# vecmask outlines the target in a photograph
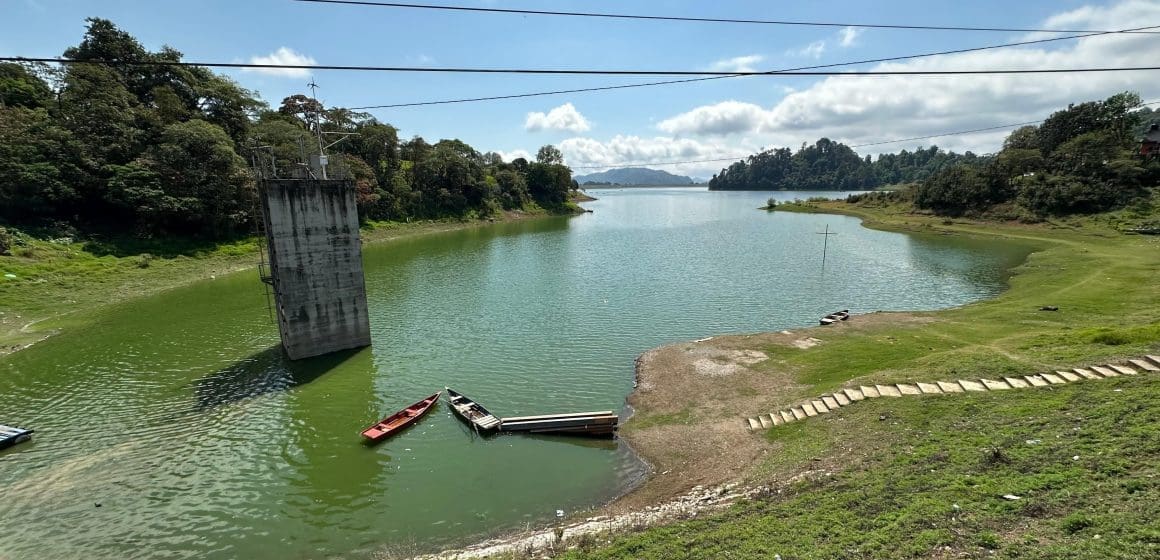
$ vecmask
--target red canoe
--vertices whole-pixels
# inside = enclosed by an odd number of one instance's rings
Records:
[[[363,431],[362,435],[369,440],[375,442],[385,439],[397,433],[418,420],[432,408],[440,397],[440,391],[386,418]]]

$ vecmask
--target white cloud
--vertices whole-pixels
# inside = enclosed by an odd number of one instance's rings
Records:
[[[708,67],[711,71],[726,72],[752,72],[757,71],[754,66],[762,61],[766,58],[761,55],[745,55],[716,61]]]
[[[728,158],[756,151],[760,146],[740,142],[731,144],[721,142],[659,136],[650,138],[628,135],[618,135],[607,141],[601,141],[591,138],[579,137],[566,139],[558,146],[565,155],[566,160],[576,174],[585,174],[628,165],[646,166],[650,163]],[[657,166],[671,172],[707,178],[724,166],[721,162],[704,162]]]
[[[528,113],[525,123],[525,130],[532,132],[547,130],[578,132],[588,131],[591,127],[587,119],[570,103],[551,109],[548,113],[536,112]]]
[[[1160,84],[1147,72],[1106,72],[1098,73],[996,75],[830,77],[791,93],[770,107],[732,100],[704,105],[660,121],[656,128],[670,135],[725,139],[734,145],[742,137],[768,145],[798,147],[803,140],[811,142],[822,136],[852,144],[858,144],[987,127],[1039,119],[1072,103],[1104,98],[1119,91],[1137,91],[1146,100],[1160,99]],[[1160,45],[1150,35],[1128,34],[1084,38],[1070,44],[1060,43],[1034,47],[991,50],[877,65],[876,70],[911,70],[1057,68],[1140,66],[1142,61],[1160,59]],[[1123,29],[1141,26],[1139,22],[1160,21],[1160,3],[1130,0],[1103,7],[1084,7],[1048,18],[1043,26],[1094,29]],[[997,150],[1006,131],[999,131],[869,147],[858,151],[870,154],[937,143],[942,148],[986,153]]]
[[[854,45],[858,37],[864,30],[860,28],[850,27],[845,27],[839,31],[839,44],[843,47],[849,47]]]
[[[252,64],[307,66],[316,65],[316,61],[311,57],[298,53],[288,47],[280,47],[277,51],[265,56],[254,56],[248,61]],[[297,78],[309,76],[311,71],[301,68],[245,68],[244,71],[276,76]]]
[[[752,132],[756,132],[768,112],[759,105],[730,100],[711,105],[699,107],[690,111],[662,121],[656,125],[659,130],[676,135],[688,134],[703,135],[727,135]]]
[[[497,150],[496,152],[502,157],[504,161],[509,163],[518,158],[523,158],[528,161],[534,161],[534,156],[526,150],[522,149],[517,149],[510,151]]]
[[[787,55],[801,57],[818,59],[825,52],[827,44],[825,40],[819,40],[799,49],[792,49],[786,52]]]

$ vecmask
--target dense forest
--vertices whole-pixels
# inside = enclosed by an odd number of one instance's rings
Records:
[[[973,153],[959,154],[943,151],[934,146],[910,152],[905,150],[896,154],[883,154],[874,162],[870,156],[861,157],[849,146],[823,137],[812,145],[804,145],[796,153],[788,148],[772,149],[750,156],[744,161],[736,162],[713,177],[709,183],[709,190],[869,190],[882,186],[919,181],[942,169],[958,164],[974,164],[983,159]]]
[[[1025,126],[1014,131],[1005,139],[1002,149],[992,157],[975,165],[954,165],[939,171],[901,195],[911,198],[916,206],[946,215],[980,214],[1002,206],[1012,210],[1016,216],[1024,212],[1039,216],[1098,212],[1126,206],[1147,197],[1160,180],[1160,163],[1155,156],[1142,156],[1140,140],[1144,132],[1157,121],[1157,115],[1149,109],[1141,109],[1141,99],[1134,93],[1124,92],[1102,101],[1082,103],[1054,113],[1038,126]]]
[[[1126,91],[1102,101],[1081,103],[1056,112],[1038,126],[1025,126],[1011,132],[998,153],[984,156],[940,151],[937,147],[880,155],[877,160],[857,155],[850,147],[824,138],[793,153],[787,147],[756,154],[721,171],[710,182],[710,190],[866,190],[893,184],[907,184],[907,188],[891,193],[851,197],[856,200],[877,199],[911,202],[917,207],[946,215],[980,214],[1002,205],[1007,216],[1026,217],[1098,212],[1123,207],[1148,196],[1151,188],[1160,183],[1160,160],[1140,155],[1140,138],[1154,124],[1160,122],[1160,113],[1143,106],[1138,95]]]
[[[357,184],[360,215],[363,219],[390,220],[494,215],[504,210],[533,207],[562,208],[574,183],[559,151],[550,145],[541,148],[534,163],[521,158],[507,163],[496,153],[481,153],[459,140],[442,140],[432,144],[419,137],[400,141],[396,129],[364,113],[330,107],[304,95],[290,96],[275,109],[229,79],[201,67],[134,64],[181,61],[183,54],[167,46],[153,53],[108,20],[91,19],[82,43],[63,52],[67,59],[105,63],[54,65],[0,63],[0,222],[56,229],[153,237],[170,236],[222,239],[252,232],[257,192],[253,162],[284,177],[302,173],[302,161],[318,151],[318,128],[331,140],[352,132],[332,149],[331,162]]]

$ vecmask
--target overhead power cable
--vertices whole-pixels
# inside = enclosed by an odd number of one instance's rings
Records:
[[[90,64],[114,66],[199,67],[250,69],[276,69],[432,73],[555,75],[612,75],[635,76],[669,75],[678,76],[919,76],[1087,73],[1093,73],[1160,70],[1159,66],[1064,68],[1009,69],[946,70],[899,70],[853,71],[734,72],[689,70],[629,70],[581,69],[482,68],[450,67],[413,67],[346,65],[312,65],[170,61],[154,60],[105,60],[97,59],[81,60],[62,58],[0,57],[2,62],[33,62],[67,64]]]
[[[858,144],[847,146],[851,148],[858,148],[937,138],[1006,129],[1022,126],[1040,124],[1047,119],[1038,120],[1007,124],[988,127],[957,131],[928,135]],[[637,162],[619,163],[612,165],[596,165],[568,166],[573,169],[596,169],[618,167],[643,166],[677,165],[701,163],[715,163],[728,161],[732,162],[742,160],[756,154],[747,154],[740,156],[695,160],[652,162]],[[1160,100],[1141,103],[1141,107],[1160,104]]]
[[[711,23],[747,24],[789,26],[869,28],[903,30],[930,30],[943,31],[1040,33],[1103,33],[1111,31],[1092,30],[952,26],[826,22],[808,21],[752,19],[742,18],[723,18],[583,12],[518,9],[384,2],[361,0],[293,0],[305,3],[360,6],[386,8],[413,9],[483,13],[616,19]],[[1154,31],[1118,31],[1115,33],[1158,33]]]
[[[604,91],[708,81],[740,77],[746,77],[738,75],[719,76],[628,84],[501,95],[418,102],[409,102],[351,107],[350,110],[364,110],[412,107],[490,101],[578,93]],[[976,47],[880,58],[766,71],[770,74],[888,62],[999,49],[1091,37],[1102,36],[1160,28],[1160,26],[1150,26],[1116,31],[1091,33]]]

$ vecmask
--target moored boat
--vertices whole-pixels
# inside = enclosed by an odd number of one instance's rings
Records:
[[[849,310],[844,310],[836,312],[824,316],[819,321],[821,325],[830,325],[836,322],[849,320]]]
[[[34,432],[33,430],[4,425],[0,425],[0,450],[4,449],[29,440]]]
[[[480,404],[448,387],[445,389],[449,397],[449,402],[456,414],[482,432],[489,432],[497,429],[501,424],[500,420]]]
[[[439,399],[442,392],[438,392],[406,408],[387,417],[363,431],[362,435],[371,442],[381,441],[401,431],[417,421],[431,409]]]

